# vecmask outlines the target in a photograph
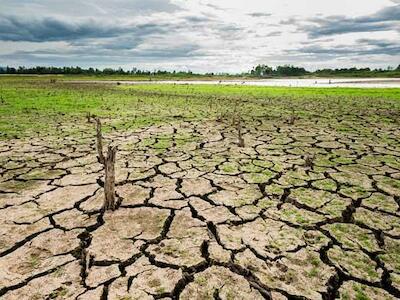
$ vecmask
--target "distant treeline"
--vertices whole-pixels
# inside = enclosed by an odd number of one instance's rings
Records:
[[[7,66],[8,67],[0,67],[0,74],[12,74],[53,75],[127,75],[150,76],[170,76],[177,77],[212,76],[220,75],[229,76],[229,74],[223,73],[215,74],[216,73],[198,74],[189,71],[166,71],[162,70],[152,71],[141,70],[136,68],[130,70],[107,68],[102,69],[94,68],[68,67],[47,67],[43,66],[29,67],[25,67],[21,66],[16,68]],[[312,72],[306,70],[305,68],[288,65],[278,66],[275,68],[262,64],[253,68],[250,72],[238,74],[230,74],[232,76],[247,76],[263,78],[274,77],[301,76],[318,76],[322,77],[339,76],[370,77],[377,76],[400,77],[400,65],[396,68],[379,69],[361,68],[322,69]]]
[[[396,75],[400,77],[400,65],[396,68],[379,69],[361,68],[359,69],[355,68],[333,69],[324,69],[315,71],[314,74],[318,75],[319,76],[356,76],[354,77],[361,76],[371,77],[373,76]]]
[[[8,66],[6,67],[0,67],[0,74],[39,74],[72,75],[169,75],[167,74],[176,75],[195,75],[190,71],[185,72],[179,71],[171,71],[173,72],[159,70],[155,71],[150,71],[140,70],[136,68],[129,70],[125,70],[121,68],[114,69],[112,68],[106,68],[102,69],[94,68],[87,68],[87,69],[79,67],[47,67],[43,66],[29,67],[25,67],[21,66],[17,68]]]
[[[303,76],[307,75],[326,76],[365,76],[369,77],[374,76],[381,76],[386,74],[391,75],[395,75],[400,76],[400,65],[396,68],[389,67],[385,69],[355,68],[327,69],[323,69],[312,72],[307,71],[305,68],[288,65],[280,66],[273,68],[267,65],[258,65],[250,71],[250,75],[257,77],[269,77],[292,76]]]

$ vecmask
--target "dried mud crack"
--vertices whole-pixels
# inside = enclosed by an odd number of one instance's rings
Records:
[[[400,129],[388,123],[383,130],[364,121],[352,132],[336,130],[338,126],[353,116],[344,114],[330,123],[321,123],[299,118],[291,122],[252,119],[241,123],[240,136],[244,141],[238,145],[237,129],[230,121],[208,122],[184,121],[105,135],[106,141],[118,145],[118,156],[116,164],[116,192],[119,208],[111,212],[103,210],[104,167],[96,160],[96,146],[94,137],[87,133],[90,123],[78,126],[81,138],[75,139],[67,135],[59,140],[49,137],[16,140],[0,145],[0,194],[1,235],[0,244],[0,297],[6,299],[330,299],[354,299],[361,295],[374,299],[398,299],[400,293]]]

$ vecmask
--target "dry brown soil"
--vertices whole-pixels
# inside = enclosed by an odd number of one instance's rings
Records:
[[[373,136],[364,134],[363,126],[352,132],[338,132],[328,124],[300,120],[294,125],[268,122],[242,126],[245,148],[238,147],[236,128],[229,122],[183,122],[106,135],[106,142],[117,145],[117,195],[119,208],[112,212],[103,212],[103,167],[96,161],[95,137],[89,134],[92,124],[76,125],[81,134],[61,138],[35,138],[2,142],[0,147],[0,299],[275,299],[396,299],[400,296],[400,129],[393,125],[375,129]]]

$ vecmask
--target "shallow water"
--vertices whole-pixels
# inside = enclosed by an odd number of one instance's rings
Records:
[[[374,78],[347,78],[345,79],[274,79],[252,80],[223,80],[219,81],[215,80],[197,80],[189,81],[191,80],[179,81],[174,80],[162,81],[121,81],[122,84],[178,84],[182,85],[187,84],[196,84],[235,85],[258,86],[304,87],[325,87],[329,88],[334,87],[343,87],[366,88],[400,88],[400,79]]]
[[[115,80],[93,80],[65,81],[72,83],[101,83],[133,85],[154,84],[166,84],[189,85],[230,85],[259,86],[282,87],[304,87],[327,88],[341,87],[356,88],[400,88],[400,78],[337,78],[325,79],[319,78],[321,79],[272,79],[250,80],[161,80],[135,81],[123,80],[119,81]]]

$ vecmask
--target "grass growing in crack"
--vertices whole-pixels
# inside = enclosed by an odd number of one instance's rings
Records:
[[[68,293],[68,289],[64,287],[61,287],[57,289],[52,292],[48,297],[48,299],[54,299],[61,298],[65,297]]]
[[[355,299],[358,300],[371,300],[363,291],[359,286],[353,285],[353,288],[356,293],[355,295]]]
[[[119,295],[118,300],[133,300],[137,298],[133,298],[130,296],[120,296]]]
[[[203,276],[197,276],[194,281],[199,285],[201,286],[205,286],[207,283],[207,279]]]
[[[159,295],[160,294],[166,293],[166,289],[163,287],[158,288],[156,291]]]
[[[237,165],[229,163],[226,163],[222,165],[221,170],[226,173],[229,174],[237,173],[239,171]]]
[[[34,293],[36,294],[32,294],[29,299],[30,300],[39,300],[43,299],[43,296],[39,293]]]
[[[41,263],[41,259],[39,254],[33,253],[32,253],[29,258],[28,264],[31,269],[35,269],[39,267]]]
[[[56,277],[60,277],[64,275],[65,273],[64,269],[62,267],[58,267],[53,273],[54,276]]]
[[[40,182],[39,181],[31,180],[26,181],[10,180],[11,181],[1,182],[0,185],[0,189],[3,190],[11,190],[14,192],[18,192],[26,190],[29,188],[34,188],[40,184]]]
[[[296,280],[297,276],[296,272],[292,270],[288,270],[285,274],[284,277],[285,275],[284,279],[287,284],[291,284],[292,283]]]
[[[311,277],[317,277],[319,275],[319,271],[318,268],[314,267],[308,272],[308,276]]]
[[[148,286],[152,288],[157,287],[161,285],[161,281],[157,278],[155,278],[151,279],[148,283]]]

